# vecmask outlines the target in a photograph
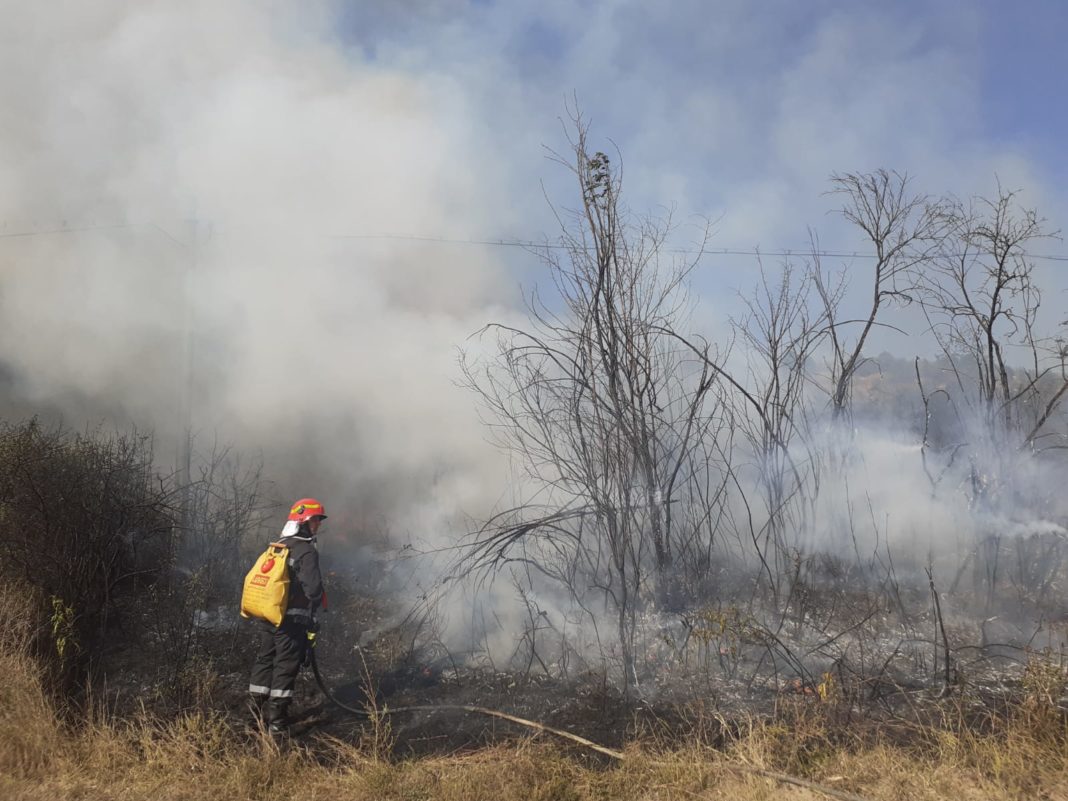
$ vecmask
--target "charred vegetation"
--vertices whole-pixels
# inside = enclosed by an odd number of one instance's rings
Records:
[[[575,208],[557,207],[560,237],[539,250],[554,290],[529,292],[526,325],[491,324],[481,331],[482,356],[462,356],[464,383],[474,393],[493,441],[510,456],[516,477],[512,501],[478,519],[451,562],[390,545],[336,562],[327,580],[332,603],[318,651],[324,674],[340,701],[367,709],[365,719],[342,714],[307,680],[299,688],[304,714],[297,728],[358,743],[377,759],[467,751],[522,735],[500,723],[430,711],[394,718],[390,708],[448,703],[500,708],[620,749],[635,738],[667,747],[698,741],[716,749],[737,742],[745,725],[820,733],[790,756],[795,767],[852,742],[932,742],[932,729],[990,733],[1026,716],[1063,739],[1068,618],[1068,511],[1063,494],[1068,384],[1063,343],[1046,331],[1029,245],[1050,232],[1009,190],[968,202],[913,193],[908,177],[887,171],[832,176],[842,215],[870,250],[836,273],[820,251],[760,268],[756,285],[720,323],[721,338],[703,337],[689,285],[712,228],[699,223],[693,247],[678,249],[674,220],[633,214],[624,202],[622,158],[593,147],[585,119],[573,115],[567,152],[552,155],[577,182]],[[0,568],[9,585],[24,587],[31,623],[24,629],[51,696],[73,712],[100,703],[115,715],[146,708],[161,716],[226,709],[226,724],[240,730],[250,637],[235,613],[240,576],[271,531],[273,504],[262,471],[225,447],[191,448],[193,469],[167,472],[155,462],[150,434],[70,431],[33,421],[0,427]],[[907,360],[872,353],[879,330],[900,329],[905,311],[917,313],[938,354]]]

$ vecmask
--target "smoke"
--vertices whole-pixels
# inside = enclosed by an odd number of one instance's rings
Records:
[[[153,428],[165,461],[184,430],[187,392],[193,429],[204,448],[216,435],[252,456],[262,455],[278,501],[311,494],[324,498],[332,519],[323,552],[340,557],[330,539],[357,541],[375,533],[432,548],[448,545],[510,492],[509,464],[487,444],[471,394],[457,386],[456,347],[480,348],[468,336],[491,320],[518,319],[518,263],[497,251],[360,235],[415,232],[461,239],[514,230],[544,202],[535,185],[525,186],[492,145],[510,137],[522,142],[518,160],[541,158],[532,134],[513,121],[490,132],[467,87],[445,73],[350,58],[334,38],[330,5],[150,0],[140,3],[5,4],[0,58],[0,279],[0,407],[12,414],[45,410],[78,425],[102,421]],[[923,471],[916,433],[883,428],[861,430],[848,482],[824,484],[809,547],[865,557],[883,547],[957,557],[975,544],[961,524],[972,513],[955,471],[936,495]],[[728,246],[780,228],[799,179],[786,188],[747,179],[723,202],[735,208]],[[501,622],[493,649],[508,653],[532,608],[568,631],[575,612],[548,588],[528,587],[530,607],[505,604],[514,595],[505,578],[483,599]],[[775,137],[781,163],[818,163],[789,155],[823,137],[825,109],[817,104],[815,124],[795,125],[818,81],[791,81],[783,128],[799,134]],[[680,146],[675,179],[655,161],[639,159],[645,184],[693,190],[692,148]],[[666,112],[650,124],[704,140],[710,125],[687,126]],[[696,301],[704,330],[727,318],[707,294]],[[1007,527],[1064,534],[1059,525],[1024,516]],[[498,87],[494,99],[513,112],[531,97]],[[454,625],[465,625],[473,604],[460,593],[452,606]],[[637,154],[663,156],[662,136],[649,133]],[[854,142],[820,151],[867,161]],[[716,148],[751,140],[742,124]],[[615,37],[611,25],[586,25],[589,36]],[[935,130],[942,93],[925,100]],[[897,99],[912,108],[917,93],[896,92]],[[911,83],[930,81],[926,62]]]
[[[152,427],[166,459],[184,427],[183,399],[191,381],[191,426],[204,446],[216,436],[253,455],[262,454],[280,500],[309,493],[325,497],[338,535],[388,519],[395,532],[440,539],[462,511],[477,513],[501,493],[500,468],[484,439],[468,396],[454,385],[456,347],[490,319],[508,317],[517,278],[497,255],[478,249],[346,238],[342,235],[415,231],[466,237],[501,229],[511,222],[505,176],[480,159],[480,136],[461,89],[448,79],[351,61],[331,38],[329,6],[303,3],[298,11],[255,2],[111,3],[46,8],[6,3],[0,71],[0,99],[6,118],[0,133],[0,218],[9,234],[33,230],[38,235],[0,239],[0,361],[8,378],[8,410],[51,410],[73,424],[101,421]],[[94,229],[49,234],[49,228]]]

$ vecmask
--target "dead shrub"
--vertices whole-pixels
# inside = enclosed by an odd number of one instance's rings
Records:
[[[28,646],[35,624],[25,600],[34,597],[34,592],[26,586],[12,585],[7,587],[0,586],[0,675],[3,679],[0,683],[0,773],[22,778],[30,778],[40,775],[50,764],[62,746],[63,732],[43,687],[40,672]]]

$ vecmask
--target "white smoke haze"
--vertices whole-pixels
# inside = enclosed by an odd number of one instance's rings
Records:
[[[70,4],[50,11],[16,4],[7,7],[0,96],[5,112],[0,218],[16,229],[59,220],[73,227],[126,225],[130,228],[36,237],[4,242],[2,311],[3,359],[25,401],[49,404],[75,422],[98,413],[157,429],[163,449],[182,427],[181,400],[185,382],[186,284],[189,280],[194,351],[192,428],[264,454],[281,496],[310,493],[325,495],[341,521],[387,515],[401,529],[442,525],[421,513],[406,521],[406,510],[425,505],[428,491],[445,519],[500,493],[499,477],[467,399],[452,383],[457,345],[489,318],[507,315],[516,282],[504,262],[486,251],[336,239],[329,235],[389,232],[443,232],[462,237],[509,225],[509,208],[496,193],[502,188],[469,170],[480,145],[462,96],[448,80],[351,63],[323,42],[326,6],[303,5],[299,15],[243,3]]]
[[[499,52],[476,48],[461,27],[444,27],[437,45],[460,65],[449,72],[426,68],[430,56],[384,42],[392,58],[358,59],[335,45],[332,5],[147,1],[140,3],[4,3],[0,53],[0,233],[38,230],[38,236],[0,239],[0,373],[10,389],[2,404],[21,413],[44,409],[76,425],[100,422],[154,428],[165,460],[184,428],[187,329],[193,333],[192,428],[208,442],[215,436],[263,460],[281,501],[311,493],[327,501],[333,531],[351,541],[386,530],[393,542],[433,550],[452,546],[476,521],[524,496],[520,470],[488,443],[471,394],[458,386],[457,347],[477,355],[484,345],[469,336],[491,321],[523,321],[518,284],[531,260],[489,249],[348,235],[413,233],[461,239],[514,231],[535,236],[547,216],[534,174],[543,166],[540,136],[559,132],[552,118],[533,123],[520,112],[547,101],[559,115],[571,68],[596,86],[608,70],[624,71],[621,91],[641,98],[648,123],[625,150],[639,195],[700,208],[705,174],[688,157],[723,160],[736,148],[750,164],[758,142],[769,143],[777,175],[735,176],[711,194],[727,213],[718,231],[725,245],[777,244],[827,219],[798,205],[831,170],[865,168],[872,152],[922,166],[945,165],[925,175],[925,186],[986,190],[995,164],[1009,185],[1025,185],[1044,200],[1042,182],[1024,158],[971,145],[942,161],[938,145],[958,135],[947,119],[976,113],[954,90],[968,66],[943,53],[886,73],[877,68],[906,52],[918,32],[883,37],[880,18],[832,16],[762,117],[746,118],[744,89],[703,94],[669,85],[653,66],[620,54],[649,10],[607,4],[581,35],[590,44],[543,84],[525,88]],[[923,471],[916,432],[860,427],[848,481],[823,485],[816,520],[799,547],[865,557],[886,547],[952,566],[976,543],[966,494],[952,490],[953,473],[936,495]],[[505,576],[475,602],[466,588],[451,596],[446,625],[457,640],[469,636],[471,618],[491,610],[497,622],[477,634],[494,654],[511,654],[528,615]],[[811,86],[839,82],[872,41],[879,85],[867,94],[812,101]],[[579,644],[603,645],[564,596],[538,585],[531,600]],[[734,300],[708,291],[695,298],[694,327],[718,342]],[[1032,514],[1020,506],[990,524],[1014,532],[1064,534],[1056,507]],[[1037,470],[1032,482],[1052,496],[1061,477]],[[411,579],[423,591],[436,582],[436,563]],[[570,4],[551,4],[546,13],[558,21],[574,14]],[[670,112],[676,100],[697,122],[683,127]],[[747,292],[749,261],[727,277]],[[433,21],[446,23],[453,6],[429,4]],[[918,104],[912,87],[942,75]],[[499,161],[501,139],[512,142],[513,166]],[[656,24],[672,29],[685,21],[660,12]],[[401,11],[384,23],[391,31],[407,24]],[[866,147],[872,141],[895,143],[884,152]],[[45,234],[55,225],[88,231]],[[982,186],[952,185],[959,175]],[[894,132],[907,109],[907,131]]]

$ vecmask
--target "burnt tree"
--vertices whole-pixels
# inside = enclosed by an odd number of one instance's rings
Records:
[[[682,513],[693,487],[702,442],[717,419],[709,410],[717,375],[667,333],[686,310],[685,281],[697,258],[686,261],[666,255],[664,243],[672,228],[671,219],[640,218],[628,212],[622,201],[622,170],[605,152],[590,152],[585,122],[576,114],[566,164],[577,180],[580,204],[576,211],[556,211],[561,227],[560,241],[540,250],[557,290],[551,303],[534,291],[528,301],[529,324],[523,328],[492,324],[482,333],[495,336],[493,357],[482,361],[463,359],[468,384],[480,397],[491,432],[522,468],[525,478],[521,503],[489,519],[471,547],[469,566],[493,571],[516,561],[567,587],[574,601],[587,611],[599,596],[613,615],[627,687],[635,681],[634,639],[637,615],[650,600],[667,600],[674,577],[686,567],[677,560],[708,551],[696,542],[695,516]]]
[[[911,303],[915,274],[933,255],[944,238],[946,221],[939,201],[911,192],[907,175],[881,169],[871,173],[833,174],[830,193],[844,199],[839,214],[860,232],[870,249],[870,299],[860,317],[842,320],[838,313],[842,289],[821,267],[818,248],[814,249],[816,287],[824,304],[830,345],[830,404],[835,419],[849,411],[854,378],[865,362],[866,344],[884,309],[891,304]],[[847,331],[858,330],[854,337]]]

